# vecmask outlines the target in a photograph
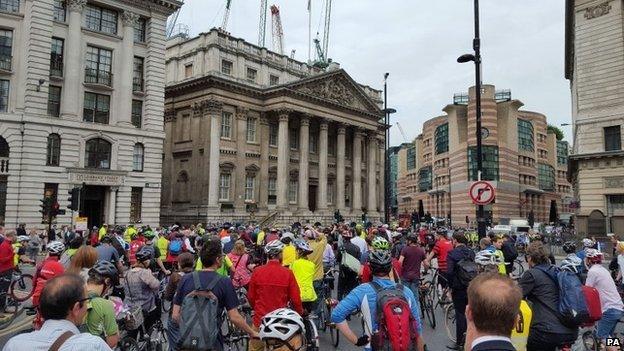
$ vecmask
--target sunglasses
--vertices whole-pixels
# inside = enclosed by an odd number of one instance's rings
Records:
[[[78,300],[78,302],[82,308],[83,304],[84,306],[84,302],[90,302],[92,299],[92,297],[88,297]]]

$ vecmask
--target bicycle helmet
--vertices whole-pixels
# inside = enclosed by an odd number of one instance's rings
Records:
[[[29,237],[24,235],[21,235],[17,237],[17,241],[20,242],[29,241],[30,239]]]
[[[155,233],[153,231],[149,230],[144,233],[144,237],[149,240],[153,239],[154,237],[155,239]]]
[[[390,251],[384,250],[377,250],[370,252],[368,259],[372,272],[381,271],[387,271],[391,268],[392,264],[392,257],[389,252]]]
[[[295,335],[305,331],[305,326],[302,317],[292,309],[282,308],[269,313],[263,317],[259,331],[259,337],[262,341],[269,339],[276,339],[285,342]]]
[[[593,247],[595,243],[594,242],[592,239],[586,238],[582,240],[583,245],[585,248],[589,248]]]
[[[141,247],[135,255],[136,259],[141,262],[148,260],[150,260],[152,257],[152,252],[148,249],[145,247]]]
[[[53,241],[47,245],[47,249],[50,255],[60,255],[64,252],[65,248],[65,246],[62,242],[58,241]]]
[[[371,244],[374,249],[377,250],[389,250],[389,245],[388,241],[385,238],[378,236],[373,239]]]
[[[274,257],[281,253],[285,245],[279,240],[274,240],[265,245],[264,252],[270,257]]]
[[[603,255],[603,253],[597,250],[592,248],[589,248],[585,250],[585,256],[591,264],[598,264],[602,263]]]
[[[478,252],[475,257],[475,263],[479,265],[485,266],[492,265],[498,265],[502,263],[503,262],[500,257],[501,256],[498,256],[494,253],[488,250],[483,250],[479,252]]]
[[[573,272],[573,273],[578,274],[578,268],[581,264],[581,260],[580,259],[576,260],[571,259],[573,258],[568,257],[561,261],[561,269]]]
[[[568,241],[563,244],[563,251],[568,254],[575,253],[576,251],[576,243],[572,242],[573,241]]]
[[[295,239],[294,242],[294,244],[297,250],[303,251],[309,253],[313,252],[313,251],[307,241],[306,241],[302,239]]]
[[[111,262],[102,260],[98,260],[95,264],[90,270],[90,272],[95,272],[99,274],[100,275],[111,278],[117,277],[118,272],[116,267]]]

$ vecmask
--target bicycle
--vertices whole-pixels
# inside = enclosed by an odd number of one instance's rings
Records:
[[[0,293],[0,298],[6,298],[5,309],[4,313],[10,316],[5,320],[0,322],[0,330],[5,329],[13,323],[25,310],[24,308],[20,308],[21,306],[21,302],[15,299],[11,292],[9,286],[9,290],[1,295]],[[9,279],[3,278],[5,282]]]
[[[445,288],[441,288],[440,278],[441,279],[446,282],[448,280],[439,274],[439,268],[429,268],[433,271],[433,275],[431,281],[431,287],[433,290],[433,299],[437,300],[434,307],[440,307],[444,310],[446,305],[452,304],[450,296],[450,288],[447,283]],[[440,290],[437,289],[440,285]]]
[[[325,306],[320,309],[320,313],[317,317],[319,322],[319,329],[325,333],[329,327],[331,341],[333,346],[338,348],[340,333],[333,323],[330,321],[333,308],[337,305],[338,301],[332,298],[331,297],[334,280],[334,273],[338,271],[337,269],[333,268],[325,272],[322,284],[322,288],[325,298],[322,302]]]
[[[421,277],[419,287],[419,300],[421,311],[421,315],[422,319],[427,319],[432,329],[435,329],[436,325],[435,311],[432,281],[426,281]]]
[[[586,351],[597,351],[601,349],[600,346],[601,343],[596,336],[595,332],[595,328],[585,331],[582,335],[583,346]],[[621,331],[615,331],[613,336],[621,341],[624,340],[624,332]],[[617,330],[617,326],[621,323],[624,323],[624,318],[622,318],[617,322],[615,330]]]
[[[22,302],[26,301],[33,295],[34,291],[34,277],[30,274],[23,273],[17,268],[13,273],[12,281],[9,287],[9,294],[14,300],[18,302]]]
[[[132,337],[125,328],[123,313],[121,318],[118,322],[120,331],[120,335],[124,334],[118,343],[117,348],[120,351],[163,351],[168,349],[168,342],[164,326],[161,320],[157,320],[148,332],[143,324],[138,331],[137,338]]]
[[[510,278],[514,280],[518,280],[523,274],[525,269],[523,263],[520,259],[516,259],[512,264],[512,269],[510,274]]]
[[[447,335],[449,339],[452,343],[456,343],[456,330],[455,326],[456,322],[456,318],[454,305],[451,303],[444,306],[444,322]]]
[[[225,309],[222,313],[222,320],[221,331],[225,350],[231,350],[242,351],[247,350],[248,347],[249,337],[246,333],[238,329],[231,321],[228,317],[227,312]]]
[[[158,294],[158,298],[161,302],[160,305],[163,313],[169,313],[171,309],[172,305],[172,301],[169,301],[164,298],[164,294],[167,286],[168,286],[170,278],[170,275],[166,275],[161,281],[160,279],[160,285]]]

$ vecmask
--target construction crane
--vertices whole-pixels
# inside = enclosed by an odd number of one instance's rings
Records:
[[[323,51],[325,58],[328,58],[328,50],[329,42],[330,26],[331,14],[332,0],[326,0],[325,19],[324,35],[323,40]]]
[[[231,8],[231,1],[233,0],[226,0],[226,4],[223,21],[221,27],[222,30],[225,31],[227,30],[227,26]]]
[[[273,4],[270,8],[272,16],[272,24],[273,50],[281,55],[284,55],[284,50],[283,29],[281,20],[279,7]]]
[[[314,41],[316,49],[317,55],[317,60],[312,64],[315,66],[323,69],[328,67],[331,60],[328,56],[329,38],[330,30],[331,14],[332,0],[326,0],[325,17],[325,23],[323,35],[323,40],[322,44],[318,38],[318,32],[317,37]]]
[[[169,38],[172,36],[175,27],[177,22],[181,7],[180,7],[170,16],[166,27],[166,37]]]
[[[290,58],[293,59],[295,58],[296,49],[292,49],[291,51]]]
[[[261,0],[260,16],[259,25],[259,31],[258,46],[263,47],[265,47],[266,43],[265,41],[266,29],[267,6],[267,0]]]
[[[408,140],[404,131],[402,127],[397,120],[396,124],[399,129],[400,132],[403,137],[405,142],[408,142]]]

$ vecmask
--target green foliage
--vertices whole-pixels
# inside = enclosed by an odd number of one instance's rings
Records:
[[[559,128],[556,126],[548,124],[547,129],[548,131],[552,131],[556,136],[556,139],[560,141],[563,140],[564,136],[563,131]]]

